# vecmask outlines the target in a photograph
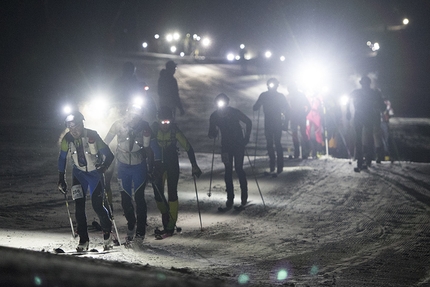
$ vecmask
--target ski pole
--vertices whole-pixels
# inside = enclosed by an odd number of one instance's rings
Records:
[[[117,240],[119,245],[121,245],[121,243],[118,231],[114,217],[113,212],[111,205],[107,202],[109,212],[111,217],[112,223],[114,227],[116,234]],[[105,198],[103,199],[103,203],[105,203],[106,202],[107,194],[105,187],[105,178],[104,173],[102,173],[100,174],[101,178],[100,180]]]
[[[76,238],[76,235],[74,229],[72,220],[69,208],[69,206],[66,192],[64,192],[65,201],[66,207],[68,214],[70,225],[71,226],[72,238]]]
[[[197,185],[196,182],[196,177],[197,176],[193,175],[195,190],[196,194],[197,204],[199,216],[200,221],[201,231],[203,231],[202,224],[201,214],[200,209],[198,195]]]
[[[158,193],[166,207],[168,211],[169,217],[172,221],[173,219],[173,217],[170,211],[170,208],[168,204],[167,200],[164,195],[158,188],[156,184],[157,183],[152,182],[153,189],[155,189],[157,193]],[[175,223],[175,227],[177,232],[181,232],[182,230],[182,228],[181,227],[177,227]]]
[[[255,149],[254,154],[254,165],[255,167],[256,157],[257,149],[258,139],[259,123],[260,113],[260,109],[258,109],[257,118],[257,122],[256,137]]]
[[[214,139],[213,145],[212,162],[211,166],[210,181],[209,192],[207,193],[208,197],[211,197],[211,192],[212,180],[213,172],[214,160],[215,144],[216,136]]]
[[[247,156],[249,163],[250,164],[253,175],[258,189],[263,203],[264,208],[266,207],[265,204],[261,190],[259,186],[255,171],[254,172],[254,168],[251,161],[246,148],[245,147],[245,152]]]

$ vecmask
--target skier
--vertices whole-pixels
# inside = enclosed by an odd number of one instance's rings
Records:
[[[150,146],[151,134],[149,123],[143,120],[142,107],[134,105],[127,109],[126,117],[114,122],[104,140],[108,145],[117,136],[117,146],[115,155],[117,160],[118,174],[118,180],[121,196],[121,203],[127,222],[127,234],[126,241],[132,241],[134,237],[144,240],[146,231],[147,213],[147,207],[144,195],[144,192],[147,181],[147,172],[152,173],[153,167],[153,153]],[[133,188],[136,208],[136,214],[133,204]],[[147,167],[147,158],[149,158]]]
[[[228,106],[229,102],[228,96],[222,93],[215,98],[215,102],[217,106],[217,110],[210,115],[208,137],[212,139],[216,138],[218,134],[217,126],[221,132],[221,155],[225,168],[225,180],[227,196],[226,207],[228,209],[232,208],[235,195],[234,194],[233,180],[232,176],[233,170],[233,159],[234,161],[234,167],[239,180],[241,192],[241,204],[244,205],[247,203],[248,193],[246,174],[243,168],[243,164],[245,152],[245,147],[249,141],[252,128],[252,121],[238,109]],[[244,136],[240,122],[243,122],[246,126]]]
[[[153,177],[154,195],[157,206],[162,215],[163,230],[159,231],[158,234],[164,237],[172,236],[175,228],[178,215],[178,192],[177,188],[179,177],[179,164],[177,143],[179,143],[186,152],[192,166],[192,176],[200,177],[202,173],[197,164],[194,151],[188,140],[182,132],[174,122],[172,111],[169,107],[161,107],[158,112],[158,121],[151,126],[160,152],[154,154],[155,167]],[[167,201],[164,195],[164,186],[167,179],[167,190],[168,196]]]
[[[290,123],[290,127],[292,130],[292,136],[294,148],[294,158],[299,158],[300,154],[300,144],[302,149],[302,158],[308,158],[310,150],[308,137],[306,133],[306,117],[310,110],[310,104],[305,94],[300,92],[295,82],[291,82],[288,86],[290,104],[291,110]],[[301,138],[299,142],[298,129],[300,130]]]
[[[354,171],[359,172],[363,169],[367,169],[371,164],[373,154],[372,143],[373,138],[379,159],[382,155],[381,153],[382,149],[381,137],[376,135],[380,135],[380,113],[384,111],[386,107],[381,96],[380,92],[371,88],[371,80],[368,76],[363,76],[360,81],[362,87],[353,91],[350,95],[350,97],[354,106],[354,127],[356,135],[355,140],[355,153],[357,161],[357,166]],[[351,117],[350,105],[349,105],[346,113],[346,117],[349,121]]]
[[[315,95],[311,100],[311,107],[310,111],[306,117],[306,133],[311,146],[311,155],[313,158],[317,158],[317,153],[322,150],[323,142],[323,129],[321,119],[321,111],[323,102],[321,95]]]
[[[120,116],[124,114],[130,101],[132,96],[139,91],[141,85],[138,80],[135,73],[136,69],[135,65],[131,62],[126,62],[123,64],[122,75],[115,80],[113,84],[111,89],[115,103],[115,107],[119,109]]]
[[[384,103],[386,107],[382,114],[381,115],[381,124],[382,138],[384,150],[384,154],[387,159],[388,161],[390,157],[390,140],[389,121],[392,116],[394,116],[394,112],[391,106],[391,103],[389,99],[385,97],[383,97]],[[378,160],[377,158],[377,163],[380,163],[382,159],[380,157]]]
[[[276,176],[275,169],[275,164],[277,168],[277,174],[282,173],[284,164],[283,155],[283,150],[281,142],[282,133],[283,119],[288,117],[289,108],[288,103],[285,97],[282,93],[276,92],[279,85],[278,79],[272,78],[267,81],[268,91],[262,93],[253,107],[254,112],[258,110],[263,106],[264,118],[264,124],[266,143],[268,153],[270,162],[270,172],[272,176]],[[275,154],[274,144],[276,149],[276,157]]]
[[[170,60],[165,64],[165,68],[160,71],[158,82],[158,87],[159,107],[168,107],[171,109],[174,119],[176,115],[176,108],[178,108],[181,116],[185,113],[182,104],[181,100],[179,96],[179,90],[178,86],[177,81],[174,76],[176,71],[177,65],[174,61]]]
[[[112,222],[108,211],[104,206],[104,197],[103,174],[109,166],[115,157],[108,146],[100,137],[96,131],[84,128],[84,116],[79,112],[75,112],[66,117],[65,124],[69,130],[62,139],[58,162],[59,177],[58,186],[59,190],[66,195],[67,187],[65,176],[67,157],[69,153],[73,162],[73,167],[72,174],[73,178],[71,191],[73,200],[75,201],[75,213],[77,225],[77,232],[80,239],[77,247],[77,251],[84,251],[88,250],[89,244],[85,207],[87,191],[89,190],[91,200],[93,208],[99,218],[101,226],[103,231],[104,245],[105,250],[113,248],[113,242],[111,236]]]

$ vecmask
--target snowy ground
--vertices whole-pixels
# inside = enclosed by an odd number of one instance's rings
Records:
[[[430,286],[429,216],[430,206],[430,164],[407,161],[418,154],[428,155],[430,119],[393,119],[393,133],[398,140],[400,161],[376,164],[367,172],[355,173],[348,159],[286,160],[284,172],[274,179],[263,176],[268,164],[264,149],[264,140],[260,129],[255,170],[246,162],[251,205],[242,212],[232,210],[221,214],[216,209],[225,203],[222,163],[216,149],[212,186],[209,187],[213,141],[206,138],[209,114],[213,110],[212,99],[221,91],[231,96],[231,105],[239,108],[251,117],[256,126],[257,119],[250,108],[264,88],[266,78],[254,75],[241,76],[240,70],[225,65],[179,65],[177,75],[187,114],[178,120],[178,125],[189,138],[197,153],[197,161],[204,173],[197,183],[202,230],[200,224],[195,188],[188,159],[181,153],[181,175],[178,189],[180,205],[178,225],[183,232],[160,242],[149,234],[162,222],[155,205],[152,188],[148,187],[146,193],[148,208],[148,235],[143,244],[135,244],[133,248],[115,247],[114,252],[81,256],[53,255],[54,248],[73,250],[78,242],[72,238],[64,198],[56,189],[57,173],[58,137],[62,131],[61,116],[53,111],[62,100],[38,90],[32,98],[27,98],[24,89],[8,90],[5,97],[14,99],[8,108],[2,108],[0,150],[0,246],[0,286],[139,286],[145,282],[145,286],[278,286]],[[136,60],[140,74],[154,87],[162,61]],[[114,194],[115,220],[122,238],[126,235],[126,225],[121,210],[119,194]],[[90,228],[90,248],[101,250],[102,240],[100,232]],[[286,134],[283,141],[288,154],[292,138]],[[254,161],[255,143],[248,147],[249,160]],[[87,127],[103,130],[107,127],[88,121]],[[89,225],[95,216],[87,203]],[[255,141],[256,127],[250,140]],[[71,212],[74,218],[73,204],[70,199]],[[213,196],[207,195],[210,188]]]

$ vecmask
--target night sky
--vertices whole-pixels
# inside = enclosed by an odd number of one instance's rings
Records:
[[[78,59],[94,58],[98,55],[114,52],[140,51],[142,40],[152,41],[154,33],[162,34],[174,29],[180,32],[210,36],[213,43],[208,55],[221,56],[243,43],[258,53],[268,49],[292,59],[303,58],[317,54],[329,61],[341,61],[359,73],[378,72],[379,86],[402,108],[401,113],[410,116],[428,116],[430,83],[427,78],[430,73],[429,53],[430,35],[430,1],[340,1],[272,1],[268,0],[254,1],[239,0],[129,1],[49,1],[24,0],[20,1],[2,1],[0,18],[2,40],[0,46],[2,58],[1,63],[6,75],[4,81],[12,85],[21,77],[31,78],[36,67],[46,66],[47,78],[58,73],[48,69],[53,65],[66,67]],[[366,57],[370,50],[366,45],[368,40],[380,43],[381,49],[376,57]],[[411,22],[402,30],[391,29],[400,25],[405,16]]]

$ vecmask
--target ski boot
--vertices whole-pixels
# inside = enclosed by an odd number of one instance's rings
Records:
[[[83,252],[88,251],[89,245],[89,241],[87,240],[82,242],[80,241],[78,246],[76,248],[77,252]]]
[[[112,237],[110,232],[107,232],[103,234],[104,241],[103,248],[104,251],[108,250],[113,249],[113,242]]]

